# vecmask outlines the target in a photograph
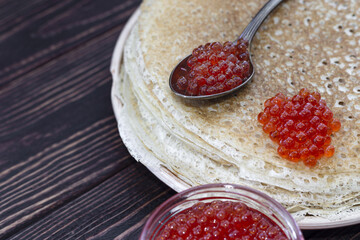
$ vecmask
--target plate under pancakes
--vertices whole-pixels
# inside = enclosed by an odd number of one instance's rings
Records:
[[[316,11],[302,10],[312,8],[295,1],[283,4],[262,27],[257,35],[252,47],[256,72],[256,76],[249,86],[235,95],[219,101],[202,102],[198,103],[185,102],[173,96],[168,88],[167,81],[170,70],[182,56],[201,43],[217,40],[223,41],[233,39],[265,1],[255,1],[248,3],[249,13],[239,16],[241,4],[245,2],[221,1],[199,1],[188,3],[173,1],[170,7],[165,1],[146,1],[142,8],[142,13],[127,42],[125,49],[123,75],[113,76],[120,79],[120,96],[124,105],[122,112],[123,118],[127,118],[133,132],[147,153],[139,153],[139,146],[135,147],[126,135],[125,130],[121,133],[123,140],[137,160],[144,162],[148,167],[150,158],[159,160],[170,170],[190,185],[212,182],[233,182],[247,185],[266,192],[287,207],[299,221],[307,213],[337,221],[358,211],[359,193],[359,171],[358,167],[359,133],[358,107],[359,103],[357,62],[358,49],[356,30],[357,22],[339,5],[333,7],[342,8],[343,15],[339,14],[334,18],[347,19],[340,23],[344,32],[332,26],[335,22],[331,13],[332,4],[318,1]],[[324,160],[314,169],[309,169],[300,164],[292,164],[278,158],[275,152],[275,146],[262,134],[260,126],[256,123],[256,115],[261,109],[260,102],[280,91],[293,93],[301,87],[306,87],[320,91],[334,111],[336,117],[341,119],[343,126],[342,130],[334,136],[333,141],[338,150],[336,156],[328,160]],[[347,2],[348,9],[359,9],[355,2]],[[353,36],[345,34],[348,25],[353,27]],[[308,17],[314,24],[314,34],[310,30]],[[191,14],[185,14],[185,8],[191,8]],[[323,17],[316,21],[317,14]],[[188,34],[190,30],[199,34]],[[190,16],[189,22],[183,20]],[[169,26],[171,22],[176,28]],[[130,128],[122,124],[122,128]],[[319,13],[319,8],[325,10]]]

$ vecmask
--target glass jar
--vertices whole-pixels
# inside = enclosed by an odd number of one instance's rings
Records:
[[[150,240],[157,239],[163,228],[174,216],[183,211],[190,208],[195,204],[201,202],[208,203],[215,200],[240,202],[246,205],[250,208],[257,210],[272,220],[275,224],[279,226],[288,239],[293,240],[303,240],[302,232],[295,221],[290,214],[285,208],[273,199],[261,192],[248,187],[232,184],[207,184],[188,189],[175,195],[160,205],[151,215],[146,222],[139,239],[142,240]]]

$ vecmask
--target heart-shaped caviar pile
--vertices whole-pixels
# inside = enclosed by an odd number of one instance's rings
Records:
[[[333,113],[328,107],[325,101],[318,92],[314,92],[310,93],[308,89],[304,88],[291,98],[285,96],[280,92],[276,96],[266,100],[264,104],[265,110],[258,115],[258,120],[263,126],[263,131],[269,135],[271,139],[279,144],[277,151],[281,157],[294,162],[303,161],[306,166],[312,167],[316,165],[318,159],[324,156],[329,157],[333,156],[335,149],[331,144],[331,133],[339,131],[341,124],[338,119],[333,118]]]
[[[199,95],[209,95],[227,91],[241,84],[244,80],[248,78],[250,74],[250,68],[248,48],[248,43],[240,38],[236,43],[230,42],[226,42],[222,44],[218,42],[208,43],[193,50],[192,55],[187,61],[188,71],[184,76],[179,77],[176,81],[176,86],[178,91],[186,95],[196,96]]]
[[[200,202],[187,209],[182,212],[175,215],[159,231],[161,235],[155,239],[159,240],[180,239],[276,239],[283,240],[287,239],[284,233],[270,218],[256,210],[249,207],[242,203],[227,201],[221,201],[217,200],[209,203]]]

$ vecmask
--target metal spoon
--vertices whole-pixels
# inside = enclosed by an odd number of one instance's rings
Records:
[[[177,91],[175,85],[178,78],[182,76],[190,69],[187,65],[187,60],[192,56],[190,55],[181,60],[178,64],[173,70],[170,76],[169,80],[169,84],[171,89],[177,96],[188,99],[210,99],[224,96],[233,92],[237,90],[243,86],[252,79],[254,73],[254,69],[253,64],[251,58],[250,50],[251,42],[254,36],[258,29],[265,19],[283,0],[269,0],[260,10],[257,14],[251,21],[241,34],[239,38],[246,40],[249,44],[248,49],[249,49],[250,71],[251,72],[248,78],[243,81],[240,85],[233,88],[227,91],[219,93],[208,95],[194,95],[196,96],[185,95]]]

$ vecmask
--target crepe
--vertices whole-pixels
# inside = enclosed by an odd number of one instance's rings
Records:
[[[149,163],[147,158],[160,160],[165,166],[191,186],[215,182],[228,182],[246,185],[267,193],[285,206],[298,219],[310,214],[333,220],[342,219],[348,212],[359,211],[360,179],[359,159],[360,147],[360,89],[358,63],[360,36],[357,32],[359,24],[354,9],[359,9],[359,3],[354,1],[315,1],[311,2],[287,1],[279,6],[262,25],[253,41],[251,51],[255,69],[255,77],[246,87],[230,96],[216,100],[192,102],[178,98],[169,90],[168,77],[173,67],[196,46],[208,42],[234,40],[241,31],[266,1],[219,1],[211,0],[181,1],[147,0],[142,3],[140,18],[126,42],[119,93],[125,107],[123,112],[123,125],[129,129],[121,133],[123,140],[137,160]],[[280,158],[276,152],[276,146],[263,132],[256,118],[257,114],[263,110],[263,102],[279,92],[293,94],[303,87],[319,91],[342,124],[342,129],[333,136],[332,143],[336,148],[335,156],[321,160],[315,168],[309,168],[301,163],[293,163]],[[141,145],[146,154],[136,149],[127,134],[135,134],[137,147]]]

